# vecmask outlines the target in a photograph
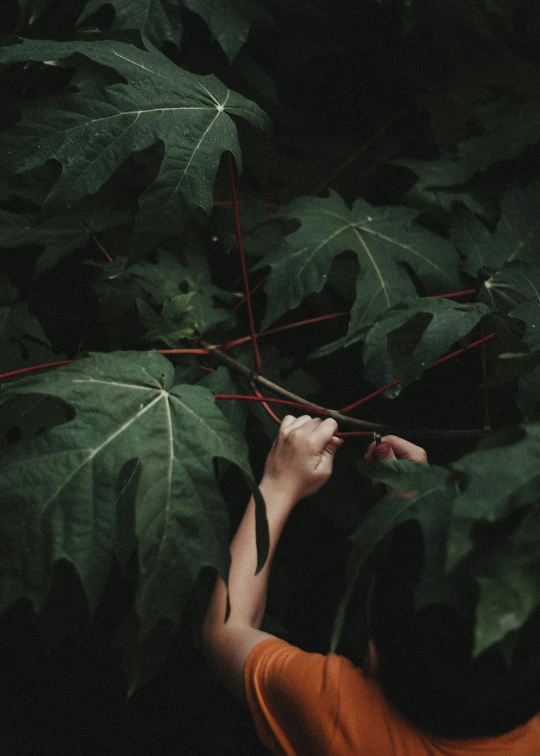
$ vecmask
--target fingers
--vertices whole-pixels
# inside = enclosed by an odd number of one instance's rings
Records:
[[[333,418],[328,418],[323,421],[319,421],[318,427],[315,427],[313,431],[313,439],[315,443],[320,444],[321,448],[325,446],[333,437],[338,428],[337,422]],[[343,439],[335,439],[339,441]],[[342,445],[340,443],[336,446]]]
[[[333,456],[339,448],[343,443],[345,439],[334,436],[332,436],[325,446],[323,452]]]
[[[419,462],[427,464],[427,455],[424,449],[412,443],[394,435],[384,436],[384,441],[390,444],[397,458],[402,459]]]
[[[284,416],[281,423],[280,430],[283,431],[290,427],[291,425],[297,419],[293,416],[291,415],[288,415]]]
[[[334,438],[334,434],[338,428],[338,424],[334,419],[330,418],[323,420],[306,415],[296,418],[287,414],[283,419],[281,427],[281,433],[282,437],[287,437],[294,432],[300,431],[304,436],[309,436],[314,445],[319,446],[322,451],[333,438],[332,443],[328,450],[334,453],[341,445],[344,439]]]
[[[364,456],[365,460],[376,459],[380,460],[397,459],[403,459],[428,464],[427,455],[424,449],[401,438],[393,435],[383,436],[381,443],[377,446],[375,442],[371,443]]]
[[[391,445],[385,441],[381,441],[380,445],[376,445],[372,453],[371,459],[382,460],[396,460],[397,458]]]
[[[338,428],[337,422],[330,417],[323,421],[319,418],[314,418],[308,415],[304,415],[297,418],[288,414],[282,421],[281,428],[289,433],[294,430],[297,430],[302,427],[306,433],[317,431],[317,437],[323,437],[327,434],[330,438]]]

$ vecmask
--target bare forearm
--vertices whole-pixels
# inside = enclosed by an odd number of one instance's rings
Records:
[[[262,570],[256,575],[257,554],[255,535],[255,504],[252,497],[249,502],[246,511],[231,545],[231,565],[229,575],[229,590],[230,612],[227,625],[245,625],[259,629],[264,614],[269,575],[276,547],[285,524],[296,502],[280,491],[278,486],[266,484],[263,478],[260,488],[265,500],[270,540],[270,548],[268,558]],[[218,577],[203,624],[203,645],[207,645],[224,626],[227,597],[227,588],[223,580]]]

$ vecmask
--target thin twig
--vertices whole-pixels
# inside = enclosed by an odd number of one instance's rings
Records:
[[[325,408],[308,401],[301,397],[257,374],[216,347],[201,340],[202,346],[208,349],[221,362],[234,371],[242,375],[250,382],[252,381],[268,389],[282,398],[306,408],[306,411],[335,419],[341,427],[386,434],[391,433],[407,438],[433,438],[438,439],[461,438],[481,438],[484,432],[480,429],[464,430],[411,429],[390,425],[374,423],[346,416],[337,411]],[[271,403],[273,399],[266,397],[249,397],[248,401],[263,401]],[[226,395],[232,399],[236,395]]]
[[[482,347],[482,361],[483,383],[483,392],[484,414],[484,429],[488,432],[491,428],[488,396],[487,381],[487,351],[486,338],[484,334],[484,325],[481,321]]]
[[[53,367],[57,367],[69,364],[73,361],[71,360],[61,360],[63,361],[52,362],[15,370],[0,375],[0,380],[44,369]]]
[[[298,327],[315,323],[343,316],[348,314],[348,312],[344,311],[342,312],[334,313],[304,320],[295,322],[290,324],[278,327],[261,332],[257,334],[257,339],[262,337]],[[221,349],[227,349],[227,350],[247,342],[251,339],[251,336],[246,336],[217,346]]]
[[[268,279],[270,275],[266,275],[256,284],[253,287],[250,291],[250,296],[254,294],[258,289],[264,285]],[[232,309],[233,311],[237,311],[244,303],[246,299],[245,294],[243,294],[239,301],[235,305]]]
[[[272,420],[279,425],[281,424],[281,420],[271,409],[266,402],[261,402],[262,407]],[[252,380],[251,386],[254,393],[257,398],[262,399],[262,395],[255,383]]]
[[[471,289],[465,290],[445,294],[435,295],[431,295],[425,298],[456,298],[462,296],[470,295],[478,293],[476,287]]]
[[[242,236],[236,187],[232,154],[227,151],[227,158],[233,205],[235,222],[237,240],[241,261],[245,298],[248,315],[252,345],[254,356],[256,369],[259,374],[262,370],[262,365],[257,343],[257,336],[254,324],[253,314],[251,305],[250,290]]]
[[[105,248],[98,239],[93,232],[90,232],[91,237],[95,243],[107,259],[109,262],[113,262],[113,258],[111,256]]]

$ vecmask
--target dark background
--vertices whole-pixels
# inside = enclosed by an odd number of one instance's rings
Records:
[[[309,192],[399,112],[407,112],[331,184],[348,202],[360,196],[375,204],[405,203],[418,208],[424,224],[445,235],[450,223],[451,199],[414,192],[416,177],[412,170],[392,163],[395,158],[433,160],[466,138],[483,132],[478,107],[501,98],[521,103],[510,76],[514,59],[538,67],[540,18],[535,2],[463,3],[337,0],[321,2],[269,0],[261,4],[273,20],[254,26],[248,41],[231,66],[199,17],[184,8],[181,48],[166,44],[163,50],[180,65],[196,73],[212,73],[268,110],[276,129],[271,140],[240,124],[245,167],[239,190],[243,199],[282,203]],[[0,695],[2,751],[7,754],[160,754],[178,752],[186,756],[263,754],[246,711],[222,691],[202,660],[194,641],[197,601],[159,674],[125,703],[125,687],[115,635],[122,612],[129,610],[133,579],[114,574],[97,616],[88,622],[75,575],[60,564],[56,584],[37,624],[28,607],[20,604],[2,620]],[[354,468],[368,442],[350,439],[338,456],[332,483],[293,513],[276,558],[269,591],[267,628],[308,650],[326,651],[336,606],[342,593],[349,536],[378,495]],[[467,427],[483,425],[480,353],[472,352],[430,371],[395,401],[377,400],[365,406],[362,418],[413,427]],[[88,283],[88,270],[76,259],[29,286],[32,250],[6,259],[3,272],[29,294],[34,313],[49,311],[51,300],[64,302],[46,332],[58,351],[71,355],[84,325],[96,321],[97,306]],[[361,347],[352,347],[339,356],[310,361],[310,352],[342,334],[336,320],[302,332],[287,332],[264,343],[263,360],[273,354],[290,355],[324,387],[310,397],[324,406],[338,407],[373,389],[360,380]],[[538,175],[540,147],[532,145],[516,158],[501,160],[463,186],[447,191],[459,202],[459,195],[474,196],[488,226],[497,221],[497,203],[506,189]],[[70,40],[83,2],[63,2],[41,3],[44,12],[28,26],[17,2],[4,2],[0,10],[1,33]],[[18,100],[64,89],[70,81],[70,69],[33,70],[31,78],[19,69],[5,74],[1,87],[5,121],[15,120]],[[239,288],[238,274],[227,257],[234,233],[230,211],[218,209],[205,233],[219,232],[219,252],[212,265],[222,287]],[[337,267],[333,288],[308,298],[294,313],[295,320],[344,309],[350,303]],[[156,152],[131,159],[116,179],[133,203],[155,168]],[[259,410],[251,409],[248,429],[255,471],[261,471],[269,443]],[[220,481],[235,523],[239,518],[248,494],[236,473],[225,470]],[[518,418],[511,391],[491,389],[492,426],[497,428]],[[463,442],[428,442],[430,460],[443,465],[468,450]],[[88,331],[85,349],[111,349],[111,335],[99,323]],[[216,199],[229,199],[226,170],[221,166],[215,192]],[[106,31],[115,18],[109,6],[95,16],[94,24]],[[64,293],[78,281],[84,304]],[[257,317],[264,312],[264,294],[253,298]],[[117,250],[124,237],[110,235]],[[473,91],[474,86],[485,86],[482,97]]]

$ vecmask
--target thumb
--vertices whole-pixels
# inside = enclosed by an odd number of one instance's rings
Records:
[[[373,453],[373,458],[379,460],[397,460],[392,447],[390,443],[382,442],[374,448]]]

